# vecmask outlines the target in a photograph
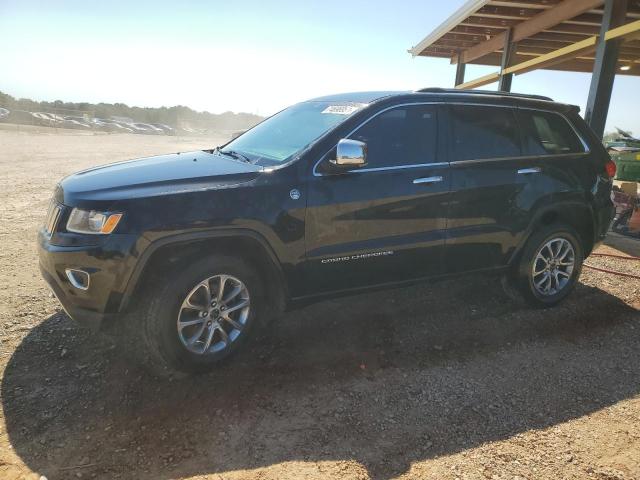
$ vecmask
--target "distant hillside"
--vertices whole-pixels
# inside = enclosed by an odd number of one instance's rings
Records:
[[[12,110],[22,110],[32,112],[42,112],[59,113],[70,116],[74,111],[87,113],[92,117],[108,119],[113,116],[130,118],[137,122],[165,124],[175,128],[189,128],[201,130],[244,130],[254,125],[264,118],[255,114],[226,112],[219,114],[214,114],[207,112],[197,112],[186,106],[180,106],[152,108],[129,106],[122,103],[109,104],[105,103],[94,104],[83,102],[77,103],[58,100],[51,102],[38,102],[28,99],[18,99],[0,91],[0,106]]]

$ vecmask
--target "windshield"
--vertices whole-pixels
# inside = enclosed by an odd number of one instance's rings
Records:
[[[248,158],[251,162],[265,166],[271,166],[283,163],[289,160],[335,126],[342,122],[366,104],[323,101],[313,101],[297,104],[282,111],[269,118],[228,144],[219,151],[223,153],[228,152],[238,154]]]

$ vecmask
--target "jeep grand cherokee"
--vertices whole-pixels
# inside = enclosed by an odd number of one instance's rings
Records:
[[[299,103],[276,114],[222,146],[208,150],[158,156],[91,168],[63,179],[56,188],[45,224],[39,233],[40,269],[70,317],[93,326],[112,325],[119,316],[135,334],[136,348],[150,364],[173,371],[201,371],[210,369],[244,344],[255,324],[309,300],[474,271],[495,271],[508,276],[532,305],[549,307],[567,297],[577,281],[583,260],[605,236],[614,211],[610,197],[615,166],[596,136],[579,116],[577,107],[553,102],[545,97],[490,92],[426,89],[414,92],[376,92],[334,95]]]

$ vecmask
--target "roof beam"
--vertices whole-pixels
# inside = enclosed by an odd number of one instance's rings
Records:
[[[573,42],[563,41],[553,41],[539,40],[532,37],[517,43],[517,48],[518,52],[541,55],[575,43],[575,39]],[[473,42],[445,36],[431,46],[451,51],[451,55],[456,55],[458,51],[473,45]],[[640,55],[640,45],[630,42],[625,44],[621,48],[621,52],[625,52],[632,54]],[[503,48],[495,51],[502,52]],[[428,48],[425,52],[429,52]]]
[[[541,41],[557,43],[573,43],[577,40],[581,40],[574,34],[570,34],[560,33],[549,31],[543,31],[527,38],[521,41],[527,41],[525,42],[534,41]],[[591,35],[584,35],[587,36],[593,36]]]
[[[568,46],[540,56],[505,69],[505,73],[512,73],[521,74],[533,70],[550,66],[564,61],[568,58],[576,57],[587,52],[595,50],[597,41],[597,37],[592,37]]]
[[[479,17],[472,15],[460,23],[456,28],[480,30],[488,41],[492,36],[503,32],[507,29],[516,26],[519,22],[514,20],[487,18]],[[564,22],[542,31],[587,36],[591,36],[599,33],[599,26],[583,22],[578,23],[571,21],[574,23]]]
[[[561,24],[553,29],[548,29],[528,38],[531,39],[543,38],[549,40],[566,41],[572,43],[581,36],[588,37],[599,33],[597,28],[565,24]],[[479,38],[475,42],[487,40],[492,36],[503,32],[504,28],[469,26],[459,25],[450,30],[447,35],[462,35],[466,37],[474,37]],[[569,32],[564,32],[563,29],[568,29],[572,30]],[[560,31],[556,31],[555,28],[560,29]]]
[[[408,51],[414,56],[420,55],[422,51],[474,12],[481,8],[489,2],[489,0],[469,0],[464,4],[440,26],[415,46]]]
[[[592,73],[594,64],[594,52],[574,58],[570,58],[551,64],[542,66],[540,70],[579,72]],[[631,70],[617,70],[617,75],[634,76],[640,76],[640,60],[630,61],[626,61],[620,57],[618,64],[619,67],[625,65],[631,66]],[[492,53],[470,64],[482,65],[487,66],[500,67],[501,63],[501,55],[497,53]],[[514,64],[521,63],[531,58],[523,55],[516,54]],[[496,71],[497,75],[500,72]]]
[[[551,8],[562,0],[555,0],[549,1],[549,0],[542,2],[539,0],[518,0],[520,1],[507,0],[503,1],[499,0],[493,0],[488,3],[493,6],[502,6],[509,7],[528,8],[543,9],[547,9]]]
[[[566,0],[561,3],[536,15],[530,19],[513,26],[512,41],[516,42],[557,25],[562,22],[573,18],[602,4],[604,0]],[[460,57],[461,61],[467,63],[499,49],[505,43],[506,32],[503,32],[482,43],[461,52]]]
[[[533,17],[541,11],[528,8],[499,7],[488,4],[477,11],[472,15],[491,18],[498,18],[520,20],[524,20]]]
[[[605,34],[605,40],[610,40],[616,38],[628,36],[632,34],[636,34],[640,29],[640,20],[639,20],[608,30]]]
[[[566,23],[562,23],[553,27],[543,30],[545,32],[550,32],[568,34],[579,36],[590,36],[595,35],[599,33],[599,28],[593,26],[585,25],[578,25]]]
[[[599,36],[593,36],[576,43],[503,69],[501,74],[522,74],[532,70],[541,69],[550,69],[574,71],[578,69],[589,72],[593,65],[593,59],[583,59],[584,54],[595,51]],[[640,20],[611,29],[605,33],[605,40],[624,39],[634,39],[640,31]],[[458,89],[469,89],[493,83],[499,79],[501,72],[495,72],[469,81],[457,86]],[[640,66],[636,67],[634,59],[631,70],[623,71],[616,71],[617,74],[636,75],[640,74]],[[627,60],[621,59],[623,63],[632,63]],[[497,53],[491,52],[494,57]]]
[[[478,78],[455,86],[456,89],[471,89],[493,83],[499,80],[500,74],[497,72],[495,72]]]

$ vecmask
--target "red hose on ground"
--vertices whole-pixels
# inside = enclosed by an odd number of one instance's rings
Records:
[[[606,273],[628,277],[636,279],[640,279],[640,276],[622,272],[596,267],[590,265],[585,263],[583,266],[591,269]],[[609,257],[630,260],[640,260],[640,257],[628,256],[612,254],[600,253],[592,253],[591,256],[604,257]]]
[[[612,254],[600,253],[593,253],[589,256],[611,257],[632,260],[640,260],[640,257],[629,256]]]
[[[640,280],[640,276],[639,275],[635,275],[622,272],[615,271],[592,266],[587,264],[583,264],[583,267],[589,268],[595,270],[602,272],[628,277]]]

